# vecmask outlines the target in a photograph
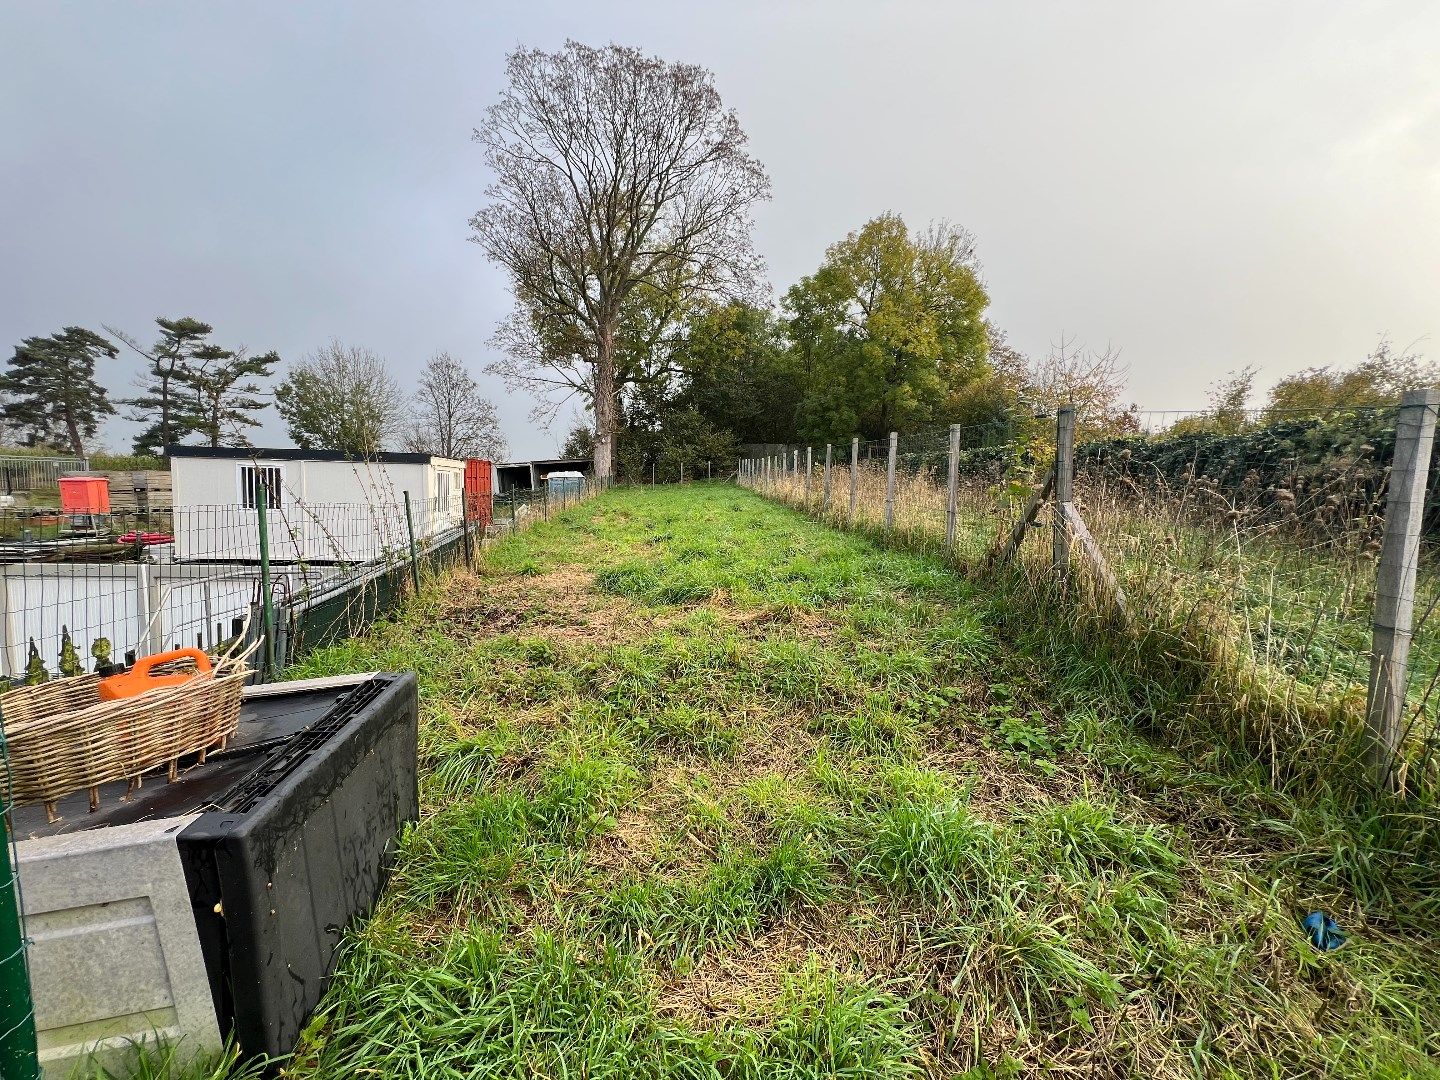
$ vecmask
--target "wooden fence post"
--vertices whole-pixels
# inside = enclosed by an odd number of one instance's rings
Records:
[[[1073,406],[1063,406],[1057,412],[1056,443],[1056,459],[1054,485],[1053,549],[1052,567],[1057,577],[1062,580],[1068,575],[1070,565],[1071,537],[1068,519],[1063,508],[1073,500],[1073,457],[1075,426],[1075,410]]]
[[[1396,435],[1376,583],[1371,665],[1366,714],[1369,765],[1378,787],[1393,790],[1397,787],[1397,768],[1407,704],[1408,667],[1422,520],[1440,396],[1435,390],[1418,390],[1404,394],[1396,423]]]
[[[949,431],[948,471],[947,484],[946,548],[953,551],[956,537],[958,486],[958,460],[960,433],[960,425],[951,425]]]
[[[858,486],[859,437],[852,437],[851,450],[850,485],[849,496],[849,521],[853,524],[856,512],[858,495]]]
[[[889,438],[887,465],[886,495],[884,510],[884,526],[887,531],[893,527],[895,493],[896,483],[896,461],[897,455],[898,433],[891,431]]]
[[[833,444],[827,443],[826,448],[824,466],[822,498],[822,512],[829,512],[831,497],[831,480]]]

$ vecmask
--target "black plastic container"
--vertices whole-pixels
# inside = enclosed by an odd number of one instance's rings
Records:
[[[244,1055],[287,1055],[328,983],[343,930],[373,907],[393,862],[394,846],[402,826],[417,817],[417,688],[414,674],[379,674],[338,696],[333,705],[295,734],[279,733],[261,765],[216,800],[219,810],[202,814],[179,834],[178,843],[221,1032],[232,1031]]]

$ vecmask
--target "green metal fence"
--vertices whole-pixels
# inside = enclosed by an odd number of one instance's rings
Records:
[[[3,715],[0,715],[0,762],[5,782],[0,792],[0,847],[4,848],[0,861],[0,1077],[4,1080],[35,1080],[39,1075],[35,1021],[29,976],[14,845],[9,832],[10,793],[9,760],[4,741]]]

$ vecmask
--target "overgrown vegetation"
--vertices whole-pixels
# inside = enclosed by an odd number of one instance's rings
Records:
[[[946,556],[962,571],[1013,591],[1018,625],[1038,617],[1133,679],[1156,684],[1171,701],[1169,728],[1185,727],[1203,754],[1216,745],[1253,755],[1264,763],[1274,782],[1335,791],[1356,802],[1366,802],[1373,772],[1365,767],[1364,708],[1370,665],[1374,584],[1396,420],[1394,410],[1363,410],[1322,418],[1288,420],[1233,433],[1193,432],[1165,438],[1104,440],[1077,447],[1075,502],[1126,599],[1123,612],[1077,547],[1074,588],[1063,596],[1052,570],[1048,528],[1003,569],[995,557],[1055,453],[1030,431],[960,454],[954,549],[945,552],[947,437],[912,436],[899,440],[892,530],[885,531],[886,445],[864,443],[855,477],[855,509],[851,513],[849,465],[833,468],[827,505],[822,470],[769,469],[751,483],[824,519]],[[1432,843],[1440,828],[1440,738],[1431,706],[1440,677],[1440,638],[1432,618],[1440,604],[1440,576],[1428,552],[1420,567],[1411,671],[1410,715],[1397,766],[1402,789],[1426,808],[1422,836]]]
[[[351,938],[333,986],[287,1076],[852,1077],[1090,1075],[1298,1077],[1434,1075],[1440,1040],[1439,882],[1402,821],[1363,813],[1317,789],[1282,791],[1245,755],[1170,738],[1179,694],[1030,615],[1004,583],[974,584],[931,555],[882,548],[731,488],[617,490],[486,550],[479,570],[432,583],[393,623],[309,658],[297,676],[377,667],[419,670],[422,690],[422,820],[402,837],[396,874],[374,918]],[[1350,937],[1336,953],[1317,952],[1298,923],[1312,909],[1331,911]]]

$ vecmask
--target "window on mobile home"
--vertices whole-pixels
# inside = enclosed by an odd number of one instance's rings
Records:
[[[281,495],[283,483],[283,467],[243,465],[239,467],[240,502],[245,509],[258,509],[262,496],[267,509],[279,509],[281,505]]]
[[[451,475],[447,472],[439,472],[436,475],[437,509],[440,514],[448,514],[450,510],[451,490]]]

